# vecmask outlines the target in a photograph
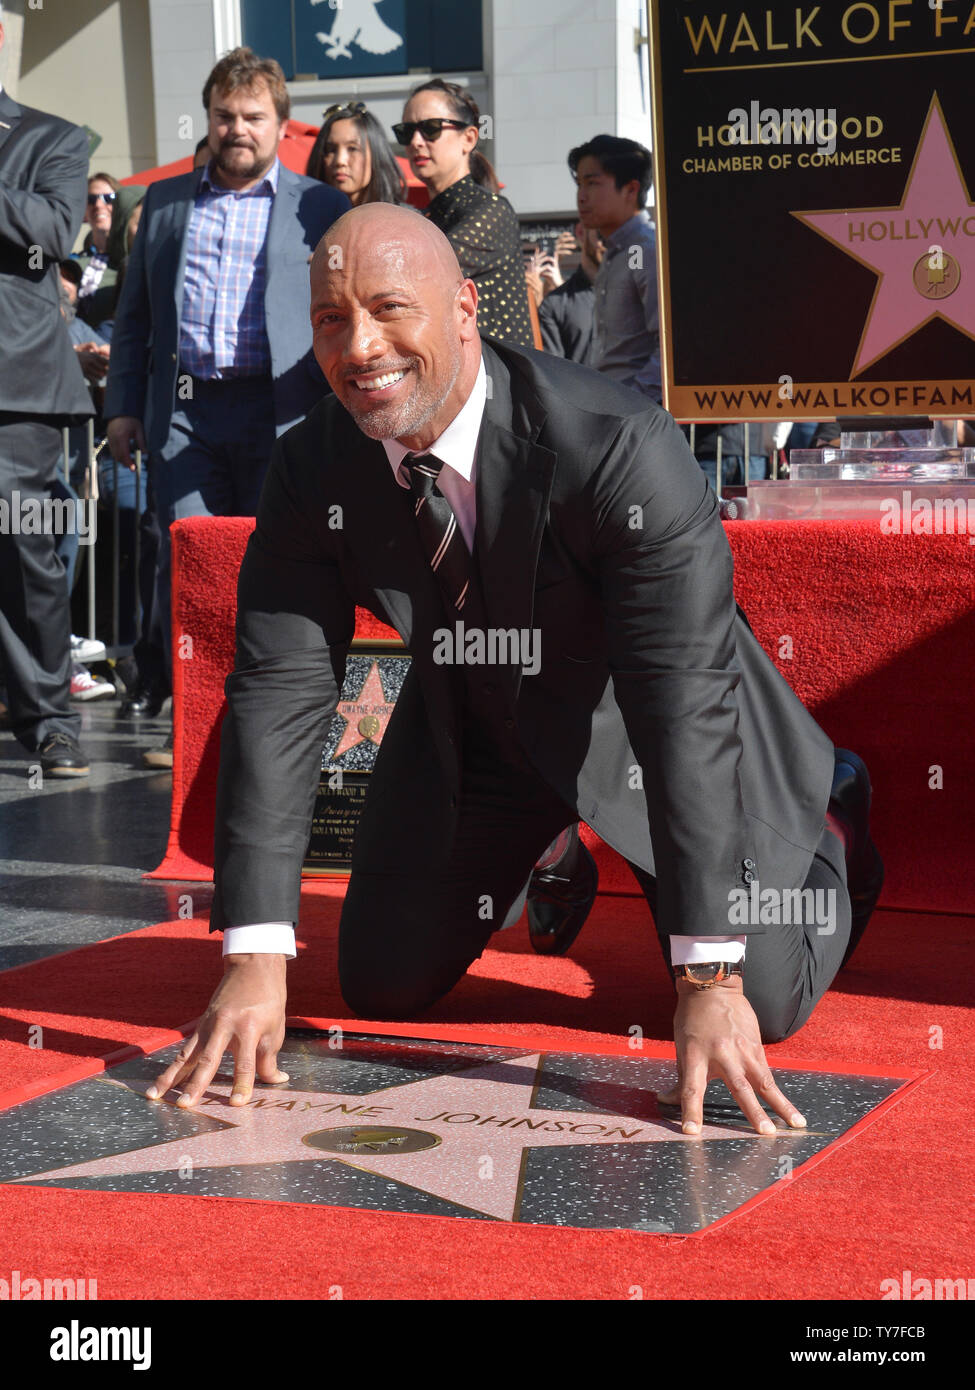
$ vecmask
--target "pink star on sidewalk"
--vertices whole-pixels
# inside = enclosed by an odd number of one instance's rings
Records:
[[[256,1164],[334,1161],[379,1175],[443,1199],[476,1214],[506,1221],[517,1220],[525,1164],[530,1149],[585,1145],[672,1142],[699,1145],[706,1140],[750,1139],[763,1144],[787,1136],[800,1139],[809,1132],[780,1129],[776,1136],[759,1136],[745,1123],[740,1127],[705,1125],[698,1136],[684,1136],[677,1121],[568,1109],[537,1109],[533,1104],[544,1054],[532,1053],[519,1057],[479,1064],[465,1071],[407,1082],[361,1095],[262,1088],[245,1108],[229,1106],[230,1082],[213,1083],[198,1111],[219,1119],[226,1127],[20,1178],[21,1183],[141,1173],[162,1173]]]

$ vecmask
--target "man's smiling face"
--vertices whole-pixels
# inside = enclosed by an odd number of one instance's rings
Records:
[[[435,228],[412,211],[370,203],[343,216],[320,245],[313,260],[311,313],[315,356],[329,384],[364,434],[376,439],[397,438],[416,448],[426,447],[450,423],[470,393],[479,360],[476,321],[476,287],[463,278],[449,245]]]

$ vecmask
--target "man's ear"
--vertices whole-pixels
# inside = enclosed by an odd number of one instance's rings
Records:
[[[477,332],[476,316],[478,299],[477,287],[471,279],[465,279],[457,289],[455,296],[454,305],[462,340],[467,341],[473,338]]]

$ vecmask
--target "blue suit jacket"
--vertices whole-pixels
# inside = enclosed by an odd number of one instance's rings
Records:
[[[104,413],[106,419],[130,415],[143,421],[150,452],[161,450],[167,437],[177,389],[179,337],[189,222],[203,171],[196,171],[152,184],[146,196],[139,230],[134,242],[116,316]],[[276,429],[279,434],[304,416],[329,389],[311,352],[309,258],[329,226],[351,206],[347,197],[329,186],[293,173],[282,164],[268,228],[265,320],[271,355]]]

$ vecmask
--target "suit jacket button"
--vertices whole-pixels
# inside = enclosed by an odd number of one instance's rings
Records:
[[[495,688],[493,684],[487,683],[483,686],[483,693],[489,696],[493,694]]]
[[[504,728],[510,729],[514,727],[515,723],[514,719],[510,718],[506,718],[504,721]]]
[[[750,883],[753,881],[754,877],[753,873],[749,870],[745,870],[742,875],[744,883]]]
[[[756,866],[754,861],[746,858],[743,862],[743,868],[747,870],[754,870]]]

